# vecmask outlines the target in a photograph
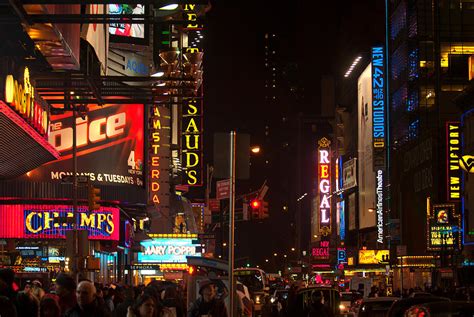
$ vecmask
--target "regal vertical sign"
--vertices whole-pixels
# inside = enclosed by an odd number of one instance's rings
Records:
[[[331,154],[330,147],[331,141],[324,137],[318,141],[318,176],[319,208],[319,231],[322,236],[328,236],[331,232],[331,202],[330,198],[331,194]]]
[[[183,157],[182,159],[185,169],[184,185],[193,186],[201,186],[203,182],[202,175],[202,114],[202,101],[197,99],[192,98],[190,99],[186,99],[183,106],[182,121],[182,153]]]
[[[386,140],[387,136],[386,129],[386,97],[385,58],[384,46],[372,47],[372,132],[373,154],[373,166],[376,178],[375,183],[376,198],[375,205],[376,209],[377,243],[384,244],[384,188],[386,164]]]
[[[460,168],[459,161],[461,157],[461,133],[460,122],[446,122],[446,138],[447,142],[446,146],[447,150],[447,199],[454,202],[459,201],[461,197],[461,182],[462,172]]]

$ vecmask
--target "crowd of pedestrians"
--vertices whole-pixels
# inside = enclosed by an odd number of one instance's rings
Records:
[[[89,280],[82,280],[77,284],[72,276],[64,273],[60,273],[51,287],[46,289],[39,281],[30,282],[20,290],[16,289],[14,272],[9,269],[0,269],[0,316],[15,317],[192,317],[206,315],[217,317],[227,317],[228,313],[223,300],[217,296],[216,284],[210,280],[203,280],[199,285],[199,297],[187,310],[184,291],[178,284],[167,282],[153,281],[146,285],[135,287],[124,285],[113,284],[106,287]]]

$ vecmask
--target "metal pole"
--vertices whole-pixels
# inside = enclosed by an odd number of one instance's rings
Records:
[[[78,255],[79,251],[78,244],[77,221],[78,194],[77,170],[77,146],[76,123],[76,117],[77,115],[75,105],[73,105],[73,122],[72,126],[73,132],[73,189],[73,234],[74,251],[73,262],[73,271],[76,282],[78,282],[79,276],[79,270]]]
[[[234,223],[235,201],[235,147],[236,135],[235,131],[231,131],[230,136],[230,153],[229,151],[230,159],[230,178],[229,213],[229,254],[228,258],[229,272],[229,282],[230,298],[229,309],[230,307],[229,315],[233,317],[234,307],[234,243]]]

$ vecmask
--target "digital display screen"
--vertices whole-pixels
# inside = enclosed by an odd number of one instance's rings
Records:
[[[145,24],[134,24],[121,22],[119,23],[109,23],[109,32],[111,35],[129,38],[145,39]],[[109,14],[114,15],[145,15],[145,6],[142,4],[108,4],[108,10]]]

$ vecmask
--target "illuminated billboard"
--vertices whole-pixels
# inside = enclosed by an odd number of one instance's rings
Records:
[[[389,250],[359,250],[359,264],[382,264],[389,263],[389,254],[390,254]]]
[[[319,205],[319,229],[321,235],[326,236],[331,233],[331,198],[332,194],[331,189],[331,149],[330,147],[331,141],[324,137],[318,141],[318,181]]]
[[[448,201],[459,201],[461,197],[461,188],[462,190],[461,182],[462,172],[460,168],[461,150],[461,129],[460,122],[447,122],[446,125],[446,149],[447,186],[447,197]]]
[[[312,254],[313,259],[318,260],[328,260],[330,256],[330,251],[329,253],[330,245],[329,241],[320,241],[318,247],[313,247],[311,251],[311,256]]]
[[[199,256],[202,254],[196,251],[196,247],[200,247],[201,245],[197,243],[197,238],[156,238],[140,242],[143,249],[142,252],[138,252],[138,263],[187,263],[187,256]]]
[[[203,130],[202,105],[202,101],[197,99],[186,99],[183,106],[182,121],[182,160],[185,170],[184,185],[195,186],[201,186],[203,183],[202,171],[203,167],[203,160],[202,155],[203,145],[202,136]]]
[[[73,230],[74,217],[78,225],[78,229],[84,229],[88,231],[89,240],[119,240],[119,233],[120,213],[118,208],[106,207],[100,207],[99,210],[90,212],[86,206],[78,206],[76,218],[74,216],[72,206],[68,205],[0,205],[0,238],[64,239],[67,231]]]
[[[455,213],[455,204],[436,204],[431,207],[433,208],[427,210],[427,248],[429,251],[450,250],[455,249],[460,250],[461,246],[461,216]]]
[[[385,89],[386,85],[385,80],[385,60],[384,47],[373,47],[372,50],[372,107],[372,133],[373,155],[373,160],[374,170],[378,170],[380,169],[385,170],[385,159],[386,139],[387,135],[386,130],[386,112]]]
[[[98,184],[111,185],[124,185],[143,186],[144,134],[144,109],[142,104],[134,104],[130,105],[118,105],[90,106],[87,114],[76,119],[77,129],[77,158],[78,174],[82,176],[88,176],[91,181]],[[60,159],[46,164],[28,173],[28,179],[35,181],[53,181],[60,182],[64,176],[72,175],[73,164],[72,159],[72,149],[73,145],[72,130],[73,119],[71,111],[64,114],[51,116],[49,142],[61,155]]]
[[[371,65],[369,64],[360,76],[358,80],[358,158],[357,160],[359,197],[359,229],[374,227],[376,224],[376,218],[373,212],[375,208],[375,182],[376,176],[373,169],[372,118],[372,74]]]
[[[131,23],[126,23],[125,17],[121,22],[113,23],[109,23],[109,34],[111,35],[111,39],[119,38],[123,38],[140,39],[145,40],[147,35],[146,28],[145,24]],[[145,9],[145,5],[141,4],[107,4],[108,14],[117,15],[118,17],[126,15],[134,15],[141,16],[145,17],[146,12]]]

